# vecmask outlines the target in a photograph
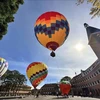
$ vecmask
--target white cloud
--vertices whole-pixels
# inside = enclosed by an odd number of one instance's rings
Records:
[[[29,62],[21,61],[22,62],[18,61],[11,60],[9,61],[8,62],[8,63],[15,66],[19,66],[25,68],[29,65]]]

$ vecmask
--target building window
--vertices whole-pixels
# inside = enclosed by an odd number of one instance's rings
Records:
[[[96,71],[97,76],[98,75],[98,71]]]
[[[94,75],[95,76],[96,76],[95,72]]]
[[[98,85],[100,83],[98,79],[97,82]]]
[[[95,86],[97,84],[96,80],[95,82]]]
[[[99,74],[100,73],[100,69],[98,69]]]

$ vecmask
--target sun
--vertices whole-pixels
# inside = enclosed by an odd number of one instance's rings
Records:
[[[75,45],[75,49],[79,51],[82,51],[84,47],[83,44],[79,43]]]

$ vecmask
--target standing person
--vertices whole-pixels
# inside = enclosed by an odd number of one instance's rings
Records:
[[[72,90],[72,97],[74,97],[74,94]]]
[[[59,96],[59,94],[57,90],[56,94],[58,98]]]
[[[37,99],[39,96],[39,92],[37,90],[36,97]]]
[[[89,95],[89,97],[92,97],[92,92],[90,90]]]

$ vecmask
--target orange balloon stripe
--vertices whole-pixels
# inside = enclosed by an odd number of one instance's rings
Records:
[[[46,74],[44,75],[39,78],[38,78],[32,82],[33,87],[34,86],[36,86],[48,75]]]
[[[42,22],[45,22],[45,18],[44,18],[41,20],[36,21],[36,22],[34,26],[38,25],[37,26],[40,24],[42,25],[46,24]]]
[[[52,38],[48,38],[50,37],[47,35],[44,34],[46,33],[42,33],[36,34],[37,37],[39,42],[44,46],[46,47],[46,44],[49,42],[54,41],[60,45],[58,46],[61,46],[65,40],[66,34],[66,29],[64,27],[63,29],[59,28],[59,31],[55,31],[55,34],[52,34]],[[51,47],[50,49],[52,50]],[[45,42],[45,40],[46,40],[46,41]]]
[[[43,25],[47,25],[45,26],[50,27],[51,25],[51,23],[56,23],[57,19],[59,21],[63,20],[66,21],[66,18],[63,16],[58,16],[60,15],[57,16],[56,14],[56,17],[51,17],[49,18],[51,19],[47,20],[44,18],[40,20],[40,19],[36,21],[35,26],[37,25],[37,27],[40,23],[43,27]],[[49,25],[50,26],[48,26],[48,25]]]
[[[56,23],[56,17],[51,17],[50,20],[51,23]]]

